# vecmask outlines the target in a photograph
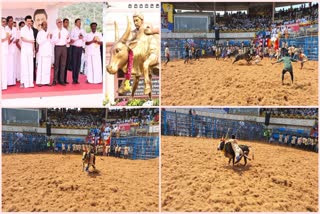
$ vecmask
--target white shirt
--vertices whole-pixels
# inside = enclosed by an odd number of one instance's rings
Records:
[[[39,56],[52,56],[52,43],[50,38],[48,38],[48,31],[40,30],[37,35],[37,42],[39,45],[39,53],[38,51]]]
[[[9,43],[9,54],[14,54],[16,52],[17,48],[15,41],[18,39],[17,31],[18,30],[14,27],[13,26],[11,30],[7,25],[5,28],[5,31],[11,34],[11,39],[12,41],[10,45]]]
[[[100,45],[96,43],[92,43],[92,44],[86,46],[86,52],[87,50],[86,54],[89,55],[99,55],[100,57]],[[86,41],[88,42],[92,41],[94,37],[96,37],[100,40],[98,41],[102,41],[102,37],[101,33],[97,32],[93,33],[94,32],[90,32],[90,33],[86,35]]]
[[[169,48],[167,46],[165,49],[165,56],[168,56],[169,54]]]
[[[68,43],[66,45],[69,48],[70,47],[70,44]],[[70,33],[67,28],[65,28],[68,32],[70,36]],[[68,41],[69,42],[69,41]]]
[[[69,33],[66,29],[62,27],[61,30],[58,28],[57,28],[53,31],[53,35],[52,39],[53,43],[57,46],[63,46],[67,44],[70,40],[70,37],[68,40]],[[59,31],[60,33],[60,40],[59,37]]]
[[[34,36],[33,31],[31,27],[29,28],[26,24],[21,30],[20,37],[29,40],[34,40]],[[29,43],[27,42],[21,41],[21,52],[27,53],[31,53],[33,54],[34,45],[33,43]]]
[[[84,30],[82,29],[80,29],[76,26],[71,32],[71,39],[74,40],[74,44],[73,42],[71,45],[79,47],[83,47],[84,45],[86,34]],[[82,34],[83,38],[81,39],[79,39],[79,35]]]
[[[1,47],[2,45],[2,53],[3,55],[7,55],[8,53],[8,40],[7,40],[3,42],[2,41]],[[5,39],[7,37],[7,33],[4,28],[5,27],[1,26],[1,39]],[[4,63],[6,62],[1,62]]]

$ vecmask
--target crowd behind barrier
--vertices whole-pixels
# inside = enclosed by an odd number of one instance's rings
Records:
[[[2,132],[2,153],[6,154],[11,153],[28,153],[45,152],[60,153],[64,154],[71,153],[77,154],[88,150],[91,146],[95,148],[95,153],[98,155],[104,155],[132,159],[149,159],[159,157],[159,136],[129,137],[111,137],[110,141],[107,142],[103,141],[94,142],[89,143],[85,138],[57,137],[49,137],[44,135],[33,133]]]
[[[305,119],[317,119],[318,117],[318,109],[316,108],[270,108],[260,108],[260,116],[265,116],[266,112],[270,112],[271,113],[271,117],[282,118],[286,118]]]

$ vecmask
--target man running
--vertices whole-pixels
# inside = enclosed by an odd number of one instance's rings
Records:
[[[284,63],[284,67],[282,71],[282,86],[284,83],[283,84],[284,79],[284,76],[286,72],[289,72],[291,76],[292,83],[293,85],[293,80],[294,80],[292,64],[291,62],[297,62],[297,60],[290,58],[288,53],[285,54],[287,55],[276,62],[270,64],[273,64],[271,65],[282,62]]]
[[[304,68],[303,67],[303,64],[308,61],[308,59],[306,55],[301,51],[299,53],[299,61],[301,62],[301,66],[300,69]]]
[[[167,60],[166,59],[165,65],[167,65],[167,64],[170,60],[170,56],[169,47],[167,43],[165,50],[165,56]]]

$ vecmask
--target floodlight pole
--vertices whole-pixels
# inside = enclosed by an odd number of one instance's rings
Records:
[[[216,24],[216,2],[214,2],[214,27]]]
[[[275,7],[275,2],[273,2],[272,5],[272,23],[274,23]]]

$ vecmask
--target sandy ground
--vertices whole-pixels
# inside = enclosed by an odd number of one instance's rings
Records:
[[[253,147],[255,155],[255,160],[249,162],[247,166],[243,167],[243,159],[240,165],[233,167],[228,165],[228,159],[219,151],[217,151],[218,140],[210,139],[202,139],[182,137],[162,136],[162,211],[222,211],[226,212],[243,211],[297,211],[301,212],[310,211],[316,212],[318,209],[318,157],[317,153],[309,152],[291,148],[259,143],[240,141],[241,144],[246,144]]]
[[[310,105],[314,106],[318,104],[318,61],[310,61],[305,63],[304,68],[300,71],[300,63],[293,63],[293,67],[295,82],[291,85],[290,73],[286,73],[283,86],[281,82],[283,63],[272,65],[270,60],[266,58],[262,60],[259,64],[254,64],[249,65],[244,61],[238,61],[234,65],[230,59],[225,61],[221,60],[217,61],[212,58],[204,58],[199,61],[193,61],[188,65],[184,64],[183,60],[169,62],[166,67],[162,62],[161,79],[161,99],[162,105],[226,105],[231,106],[264,105],[283,106],[294,105],[301,106]]]
[[[60,212],[69,211],[73,212],[78,211],[91,211],[95,212],[102,211],[158,211],[159,189],[158,159],[144,160],[127,160],[110,157],[97,158],[96,162],[99,173],[89,175],[81,170],[82,164],[81,159],[81,155],[66,155],[66,156],[50,154],[20,154],[18,155],[3,155],[2,160],[2,211],[41,211]]]

